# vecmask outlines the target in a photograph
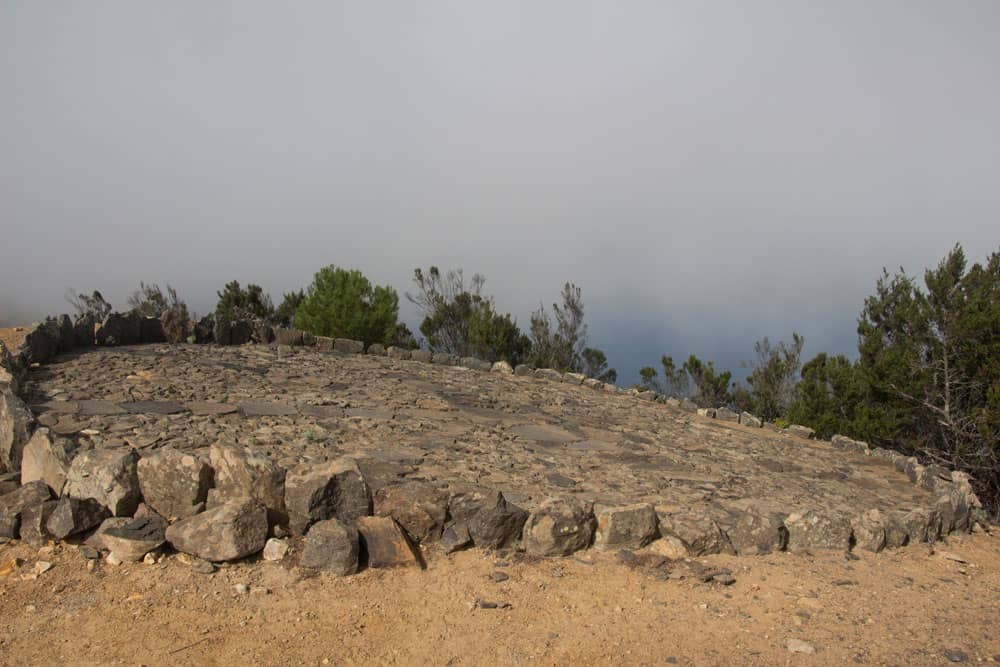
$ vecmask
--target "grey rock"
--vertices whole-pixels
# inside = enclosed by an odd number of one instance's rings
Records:
[[[452,495],[449,501],[449,512],[456,523],[465,525],[475,545],[485,549],[495,549],[510,546],[519,539],[528,516],[527,512],[513,504],[509,503],[500,492],[479,490],[459,491]]]
[[[272,330],[275,343],[279,345],[295,346],[299,346],[303,345],[303,332],[296,329],[276,327]]]
[[[107,507],[99,501],[92,499],[78,499],[67,496],[63,496],[51,514],[46,525],[48,531],[55,539],[62,540],[69,536],[89,530],[99,525],[108,517],[110,513]]]
[[[578,373],[572,372],[564,373],[562,379],[565,383],[573,385],[580,385],[587,379],[585,374]]]
[[[266,542],[262,552],[262,557],[265,561],[269,561],[273,562],[282,560],[287,555],[289,548],[289,544],[287,540],[276,538],[270,538]]]
[[[165,541],[165,533],[168,523],[161,517],[154,514],[142,517],[126,519],[122,521],[118,519],[109,519],[104,522],[95,535],[102,543],[105,549],[122,561],[133,562],[140,562],[145,555],[161,546]]]
[[[458,366],[460,360],[458,356],[450,353],[442,352],[434,352],[431,357],[431,363],[438,365],[451,366]]]
[[[852,520],[852,528],[854,539],[854,547],[873,552],[878,552],[885,548],[887,541],[887,529],[888,517],[878,509],[872,509],[866,511]]]
[[[266,507],[256,500],[242,499],[212,508],[171,525],[166,530],[166,539],[175,549],[209,561],[223,561],[240,559],[260,551],[266,543],[268,530],[268,513]]]
[[[680,408],[685,411],[693,413],[697,411],[698,407],[696,403],[686,398],[680,402]]]
[[[418,567],[423,568],[424,564],[419,552],[396,521],[390,517],[369,516],[358,519],[357,528],[368,557],[368,566],[372,568]]]
[[[352,524],[358,517],[371,514],[371,496],[369,488],[355,460],[347,458],[341,458],[321,465],[306,464],[290,470],[285,478],[284,503],[289,519],[289,527],[294,534],[305,534],[310,525],[318,521],[336,518],[347,524]]]
[[[21,513],[20,532],[20,539],[31,546],[40,547],[53,537],[49,532],[47,526],[48,520],[58,504],[57,500],[48,500],[25,508]]]
[[[73,325],[73,338],[75,347],[93,347],[95,340],[96,318],[92,315],[84,315],[77,318]]]
[[[358,570],[359,552],[359,537],[358,530],[335,519],[327,519],[313,524],[305,537],[300,565],[305,568],[328,571],[340,576],[352,575]]]
[[[142,495],[146,503],[158,514],[170,520],[187,518],[203,510],[206,502],[208,490],[212,483],[213,473],[212,468],[202,459],[192,454],[181,452],[171,447],[165,447],[139,459],[137,466],[137,476]]]
[[[21,467],[21,484],[39,480],[45,482],[56,495],[61,494],[70,468],[71,458],[67,450],[66,441],[60,438],[53,439],[48,428],[38,428],[23,449]]]
[[[334,343],[334,350],[341,353],[352,354],[362,354],[364,351],[364,342],[345,338],[335,338]]]
[[[59,327],[54,323],[42,323],[32,327],[23,337],[21,347],[26,353],[26,366],[35,363],[43,364],[47,362],[57,354],[59,345]]]
[[[468,528],[465,524],[458,524],[452,523],[445,528],[442,534],[439,544],[444,553],[449,554],[473,546],[473,541]]]
[[[603,390],[604,386],[603,382],[597,379],[593,378],[588,378],[583,381],[583,385],[591,389],[596,390]]]
[[[685,512],[680,512],[661,517],[660,526],[661,533],[665,536],[672,536],[680,539],[690,555],[697,556],[722,553],[735,555],[735,551],[726,533],[712,517],[707,514],[693,510]]]
[[[249,498],[256,500],[266,508],[271,525],[285,525],[287,521],[287,513],[285,505],[285,470],[262,451],[255,448],[213,444],[209,450],[210,462],[214,472],[215,493],[210,495],[210,500],[223,504]]]
[[[19,536],[19,532],[23,511],[51,499],[51,494],[47,485],[39,480],[23,486],[12,492],[0,496],[0,537],[15,539]]]
[[[785,428],[785,431],[790,434],[805,439],[813,439],[815,435],[815,431],[808,427],[796,424],[792,424]]]
[[[596,520],[595,547],[604,550],[626,548],[634,549],[642,547],[659,537],[659,520],[654,508],[650,503],[616,507],[598,507],[595,512]]]
[[[781,516],[775,513],[764,512],[752,507],[743,512],[733,528],[728,531],[729,540],[738,555],[761,555],[784,550],[787,545],[788,533]]]
[[[448,514],[448,496],[431,485],[423,482],[413,481],[394,486],[382,487],[374,496],[374,513],[379,516],[392,516],[403,528],[416,543],[428,543],[440,540]]]
[[[743,411],[739,417],[739,423],[748,427],[759,428],[762,426],[762,421],[757,417],[748,412]]]
[[[30,437],[34,422],[34,418],[31,412],[9,385],[0,385],[0,470],[18,471],[20,468],[23,449]]]
[[[142,341],[142,319],[136,312],[132,311],[127,313],[112,313],[108,315],[96,333],[97,344],[102,346],[135,345]]]
[[[536,510],[531,513],[523,529],[522,540],[526,552],[531,555],[540,556],[565,556],[588,547],[592,541],[596,524],[591,505],[571,498],[549,498],[542,502]]]
[[[462,367],[478,371],[489,372],[493,365],[489,362],[471,356],[469,357],[464,357],[459,360],[459,365]]]
[[[382,344],[378,343],[373,343],[366,348],[365,354],[373,356],[386,356],[386,348]]]
[[[534,377],[548,380],[556,382],[561,382],[562,380],[563,374],[557,370],[548,368],[544,369],[536,369],[534,372]]]
[[[427,350],[418,349],[410,351],[410,359],[417,362],[426,363],[430,363],[432,359],[432,353]]]
[[[716,408],[716,419],[723,421],[734,422],[738,423],[740,415],[734,411],[724,407]]]
[[[132,516],[142,498],[137,475],[138,456],[133,450],[125,448],[89,450],[78,454],[69,468],[64,494],[77,499],[94,499],[108,508],[114,516]]]
[[[491,372],[510,375],[509,374],[514,374],[514,370],[508,362],[501,360],[493,363],[490,369]]]
[[[409,360],[411,357],[411,351],[404,348],[394,346],[390,346],[386,351],[386,355],[391,359],[404,360]]]
[[[850,550],[852,531],[850,520],[840,516],[810,510],[803,512],[796,512],[786,518],[784,523],[788,531],[788,551],[801,551],[813,549],[836,549],[844,551]]]
[[[517,364],[514,369],[514,374],[517,376],[533,376],[535,370],[530,365],[526,364]]]

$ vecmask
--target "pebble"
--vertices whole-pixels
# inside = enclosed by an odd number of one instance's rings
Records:
[[[968,661],[969,659],[968,655],[963,651],[955,649],[946,649],[943,653],[947,660],[953,663],[963,663]]]
[[[200,574],[211,574],[215,572],[216,568],[214,564],[208,561],[198,559],[193,563],[192,568],[193,571]]]
[[[503,572],[498,571],[491,574],[492,581],[499,582],[497,583],[506,581],[510,579],[509,575]]]
[[[736,582],[736,578],[730,574],[723,573],[712,576],[712,581],[719,583],[723,585],[731,585]]]
[[[283,559],[289,550],[288,542],[282,539],[270,538],[265,544],[262,554],[262,558],[266,561],[279,561]]]
[[[805,641],[796,638],[792,638],[787,641],[786,648],[791,652],[807,654],[811,655],[816,653],[816,648],[811,644]]]
[[[42,574],[50,570],[54,567],[51,562],[43,561],[39,561],[34,564],[33,572],[37,575]]]
[[[247,584],[243,583],[239,583],[234,585],[234,589],[237,594],[247,594],[250,592],[250,588]]]

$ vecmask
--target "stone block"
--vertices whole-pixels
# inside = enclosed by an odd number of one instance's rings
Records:
[[[196,514],[204,509],[208,491],[212,483],[213,473],[212,468],[202,459],[192,454],[181,452],[171,447],[165,447],[139,459],[137,466],[137,475],[141,492],[145,501],[155,512],[169,520],[182,519]]]
[[[871,509],[854,518],[851,523],[853,532],[854,546],[859,549],[874,552],[878,552],[886,548],[888,516],[877,509]]]
[[[390,346],[386,351],[387,356],[392,359],[403,360],[407,360],[411,359],[411,351],[404,348],[394,346]]]
[[[268,510],[264,505],[253,499],[242,499],[212,508],[171,525],[166,529],[165,538],[175,549],[209,561],[227,561],[247,557],[262,550],[267,539],[268,529]]]
[[[517,364],[514,369],[514,374],[517,376],[533,376],[535,369],[531,366],[527,364]]]
[[[424,567],[423,561],[418,551],[397,522],[392,517],[369,516],[358,519],[357,527],[368,558],[368,566],[374,569],[401,567]]]
[[[500,492],[477,489],[454,492],[449,500],[449,512],[456,524],[466,526],[475,546],[486,549],[496,549],[513,545],[521,536],[523,527],[528,517],[527,512],[506,500]]]
[[[468,369],[486,372],[490,371],[492,367],[492,363],[473,357],[463,357],[458,361],[460,366]]]
[[[296,329],[290,328],[274,327],[272,330],[275,343],[279,345],[295,346],[299,346],[303,345],[303,335],[302,331]]]
[[[8,385],[0,385],[0,470],[18,471],[20,469],[23,450],[30,437],[34,423],[34,415]]]
[[[386,348],[382,344],[378,343],[373,343],[366,348],[365,354],[372,356],[386,356]]]
[[[362,354],[364,351],[364,342],[345,338],[335,338],[334,343],[334,350],[341,353],[350,354]]]
[[[756,428],[761,428],[763,422],[757,417],[748,412],[744,411],[739,415],[739,423],[745,426]]]
[[[312,525],[305,536],[300,564],[304,568],[331,572],[339,576],[346,576],[357,572],[359,561],[359,534],[357,528],[334,519],[326,519]]]
[[[374,513],[379,516],[391,516],[400,524],[414,542],[423,543],[438,541],[441,537],[448,515],[449,496],[428,483],[413,481],[393,486],[383,487],[374,496]]]
[[[534,372],[534,377],[557,382],[562,382],[563,374],[555,369],[547,369],[536,369]]]
[[[15,539],[19,536],[19,531],[23,512],[28,508],[38,505],[52,498],[48,485],[40,481],[35,481],[23,486],[12,492],[0,496],[0,537]]]
[[[271,459],[262,451],[255,448],[216,444],[211,446],[209,454],[211,465],[214,471],[215,492],[210,498],[220,503],[228,503],[241,499],[251,498],[258,501],[267,509],[268,519],[272,525],[285,525],[288,519],[285,504],[285,469]]]
[[[568,372],[563,374],[562,379],[563,382],[568,384],[575,385],[580,385],[587,379],[585,375],[580,373],[572,372]]]
[[[74,459],[69,469],[63,494],[78,499],[94,499],[109,509],[113,516],[132,516],[142,498],[137,475],[138,455],[130,447],[92,450],[80,453]]]
[[[426,363],[430,363],[432,359],[432,353],[427,350],[418,349],[410,351],[410,359],[417,362]]]
[[[604,550],[624,548],[635,549],[641,548],[659,537],[659,521],[654,507],[649,503],[617,507],[596,507],[596,520],[595,547]]]
[[[433,364],[447,366],[458,366],[460,360],[458,356],[456,355],[444,352],[434,352],[431,357],[431,363]]]
[[[40,480],[46,483],[57,496],[61,494],[66,481],[71,462],[71,458],[66,445],[66,441],[60,438],[53,439],[48,428],[38,428],[25,446],[22,454],[21,473],[21,483],[26,484],[33,481]]]
[[[729,541],[738,555],[761,555],[785,550],[788,540],[788,532],[780,515],[773,513],[761,511],[752,507],[742,513],[735,525],[728,533]]]
[[[843,551],[849,550],[851,545],[852,529],[850,521],[846,518],[829,513],[809,510],[793,513],[785,519],[785,525],[788,531],[788,551],[801,551],[815,549],[835,549]]]
[[[729,422],[739,422],[739,413],[724,407],[716,408],[716,419]]]
[[[316,348],[320,351],[324,351],[328,352],[334,350],[334,339],[330,337],[316,336]]]
[[[31,546],[36,547],[42,546],[53,537],[49,532],[47,526],[48,520],[58,504],[57,500],[48,500],[25,508],[21,514],[20,531],[20,539]]]
[[[69,536],[84,532],[100,525],[111,513],[103,503],[90,498],[84,499],[73,498],[65,495],[59,499],[57,505],[52,512],[46,525],[48,532],[55,539],[62,540]]]
[[[815,431],[812,429],[806,426],[795,424],[791,424],[784,430],[791,435],[805,439],[813,439],[815,436]]]
[[[660,521],[661,535],[675,537],[681,540],[691,556],[698,556],[722,553],[733,555],[735,551],[726,533],[712,517],[705,513],[695,510],[662,515]]]
[[[522,542],[526,552],[530,555],[547,557],[566,556],[590,546],[596,526],[596,522],[591,505],[572,498],[557,498],[545,499],[536,510],[531,513],[523,529]]]
[[[502,360],[494,363],[490,366],[490,371],[496,373],[509,375],[514,373],[514,370],[508,362]]]
[[[349,458],[342,458],[323,464],[305,464],[289,470],[285,479],[284,502],[288,514],[290,531],[297,534],[305,534],[310,525],[318,521],[336,518],[349,525],[360,517],[371,514],[371,496],[368,486],[355,461]]]

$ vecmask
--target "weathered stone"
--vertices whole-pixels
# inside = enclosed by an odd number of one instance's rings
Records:
[[[487,549],[495,549],[509,546],[519,539],[528,515],[523,509],[507,502],[501,492],[473,490],[454,493],[449,501],[449,512],[456,523],[465,525],[476,546]]]
[[[852,526],[854,545],[857,548],[873,552],[878,552],[885,548],[887,540],[887,529],[888,517],[878,509],[872,509],[866,511],[852,520]]]
[[[312,525],[305,536],[300,564],[304,568],[328,571],[340,576],[352,575],[358,570],[359,552],[359,535],[357,529],[336,519],[326,519]]]
[[[294,534],[305,534],[310,525],[318,521],[336,518],[350,526],[357,518],[371,514],[371,496],[369,488],[354,459],[342,458],[323,464],[305,464],[288,471],[285,481],[284,502],[289,518],[289,527]]]
[[[568,372],[563,374],[562,381],[568,384],[575,385],[581,385],[584,381],[586,379],[586,375],[579,373],[572,372]]]
[[[959,487],[953,484],[946,485],[942,483],[938,485],[938,496],[935,507],[941,518],[941,529],[942,535],[956,531],[967,532],[972,529],[972,523],[971,514],[973,509],[968,500],[967,494]]]
[[[857,441],[842,435],[833,435],[830,440],[831,444],[846,449],[867,455],[870,454],[870,447],[866,442]]]
[[[750,508],[743,512],[733,528],[728,531],[729,541],[738,555],[761,555],[784,550],[787,546],[788,532],[780,515],[773,513],[762,512],[755,508]]]
[[[38,547],[43,545],[52,538],[47,527],[47,523],[52,513],[58,505],[58,500],[47,500],[25,508],[21,513],[20,530],[20,539],[31,546]]]
[[[433,355],[430,351],[420,349],[410,350],[410,359],[417,362],[426,363],[430,363]]]
[[[699,408],[696,413],[704,417],[714,419],[717,411],[713,408]]]
[[[850,521],[843,517],[810,510],[803,512],[796,512],[785,519],[785,525],[788,530],[788,551],[801,551],[813,549],[835,549],[846,551],[851,547],[852,530]]]
[[[399,485],[381,488],[374,496],[374,511],[376,515],[393,517],[416,543],[426,543],[436,541],[440,539],[448,514],[448,496],[429,484],[421,482],[407,482]]]
[[[748,427],[759,428],[762,426],[762,421],[757,417],[748,412],[744,411],[739,415],[739,423]]]
[[[212,468],[203,460],[191,454],[184,453],[170,447],[165,447],[141,458],[137,465],[137,477],[142,495],[146,502],[156,513],[170,520],[187,518],[203,510],[213,477]]]
[[[697,556],[721,553],[730,554],[736,554],[726,534],[714,519],[706,514],[696,511],[682,512],[661,516],[660,527],[661,533],[665,536],[673,536],[680,539],[688,550],[689,555]]]
[[[334,339],[330,337],[316,336],[316,348],[320,351],[328,352],[334,350]]]
[[[97,399],[90,399],[86,400],[82,400],[78,402],[80,416],[109,416],[126,414],[127,410],[119,404],[109,401]]]
[[[501,360],[501,361],[494,362],[490,368],[491,372],[503,374],[513,374],[514,370],[508,362]]]
[[[256,403],[242,403],[238,404],[239,411],[245,417],[251,418],[258,417],[291,416],[298,414],[297,409],[292,406],[275,403]]]
[[[352,354],[362,354],[364,351],[364,342],[345,338],[335,338],[334,343],[334,350],[341,353]]]
[[[215,328],[215,319],[213,314],[209,314],[197,321],[194,325],[194,330],[193,335],[195,343],[200,344],[205,344],[214,342]]]
[[[588,547],[592,540],[596,523],[591,505],[570,498],[549,498],[542,502],[536,510],[532,512],[524,526],[522,540],[525,549],[528,554],[538,556],[565,556]]]
[[[9,386],[0,384],[0,471],[6,470],[15,471],[20,470],[23,448],[29,439],[34,422],[34,418],[31,412]]]
[[[887,546],[895,547],[924,542],[933,542],[939,538],[941,521],[940,516],[935,509],[923,508],[914,508],[908,511],[900,510],[890,513],[887,528]]]
[[[302,332],[296,329],[283,328],[279,327],[274,327],[272,331],[275,343],[279,345],[299,346],[303,345],[303,337]]]
[[[23,337],[21,346],[26,352],[27,365],[34,363],[45,363],[55,356],[58,350],[59,340],[59,330],[58,325],[47,326],[48,323],[42,323],[33,326]]]
[[[492,367],[491,363],[471,356],[461,358],[458,365],[465,368],[486,372],[490,371]]]
[[[98,344],[103,346],[134,345],[139,344],[142,339],[142,319],[134,310],[127,313],[112,313],[107,316],[96,333],[96,340]]]
[[[211,465],[214,471],[215,492],[212,497],[219,503],[230,503],[240,499],[252,498],[258,501],[267,509],[268,519],[272,525],[284,525],[288,522],[284,498],[285,488],[285,470],[261,451],[254,448],[215,444],[211,446],[209,454]]]
[[[716,414],[715,418],[722,421],[735,422],[739,423],[739,413],[724,407],[716,408]]]
[[[371,343],[365,351],[365,354],[372,356],[386,356],[386,348],[382,344],[378,343]]]
[[[145,555],[161,546],[165,541],[165,532],[168,524],[161,516],[149,515],[137,518],[107,519],[93,536],[95,541],[99,541],[102,549],[108,551],[123,562],[140,562]]]
[[[698,405],[689,399],[685,397],[680,403],[680,408],[685,411],[693,413],[697,412]]]
[[[514,369],[514,374],[517,376],[533,376],[535,369],[531,366],[527,364],[517,364]]]
[[[100,502],[91,498],[79,499],[63,495],[47,521],[47,530],[51,536],[59,541],[69,536],[83,532],[100,525],[102,521],[108,517],[110,513],[106,506]]]
[[[411,357],[411,351],[397,346],[390,346],[386,351],[388,357],[392,359],[403,360],[409,360]]]
[[[166,539],[175,549],[209,561],[223,561],[239,559],[256,553],[262,549],[267,539],[268,527],[268,511],[264,505],[254,499],[241,499],[218,506],[177,522],[166,529]]]
[[[126,448],[92,450],[80,453],[73,461],[69,469],[63,493],[73,498],[82,499],[94,499],[108,508],[114,516],[132,516],[142,498],[137,475],[137,466],[138,456],[134,450]]]
[[[775,424],[771,422],[764,422],[762,428],[766,430],[771,432],[778,433],[782,432],[782,429]]]
[[[583,386],[595,390],[603,390],[604,383],[596,378],[586,378],[583,382]]]
[[[71,460],[64,440],[52,438],[48,428],[39,428],[34,433],[24,448],[22,455],[21,472],[21,483],[25,484],[37,480],[44,481],[57,496],[62,492],[70,466]]]
[[[459,366],[459,356],[449,353],[443,352],[433,352],[431,359],[431,363],[438,365],[451,366]]]
[[[786,432],[797,437],[808,439],[814,438],[815,434],[814,430],[806,426],[796,424],[792,424],[785,428]]]
[[[392,517],[369,516],[358,519],[357,526],[367,554],[369,567],[374,568],[409,567],[424,567],[419,553],[397,522]]]
[[[89,314],[78,317],[73,324],[73,339],[75,347],[92,347],[95,342],[96,319],[93,315]]]
[[[269,561],[273,562],[283,560],[288,553],[289,547],[287,540],[276,538],[270,538],[266,542],[262,552],[262,557],[265,561]]]
[[[639,391],[636,395],[640,400],[649,401],[655,401],[658,395],[656,392],[649,390],[645,390],[643,391]]]
[[[634,549],[641,548],[659,537],[659,519],[652,504],[638,504],[629,506],[613,507],[600,507],[596,509],[596,520],[595,547],[604,550],[626,548]]]
[[[0,496],[0,537],[13,539],[18,537],[22,514],[25,509],[41,504],[51,498],[50,490],[44,482],[36,481],[23,486],[12,492]]]
[[[439,544],[444,553],[449,554],[473,546],[473,541],[467,525],[454,523],[447,526],[443,532]]]
[[[616,385],[612,383],[603,383],[602,386],[603,390],[608,393],[621,393],[621,388]]]
[[[536,369],[534,372],[534,377],[561,383],[563,374],[557,370],[548,368],[544,369]]]

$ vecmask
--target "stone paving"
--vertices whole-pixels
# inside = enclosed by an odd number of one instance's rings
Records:
[[[131,446],[143,455],[165,446],[205,455],[213,443],[257,446],[284,468],[354,456],[373,491],[402,480],[422,480],[448,491],[474,485],[499,490],[509,500],[531,511],[549,496],[570,496],[601,505],[652,503],[662,518],[707,514],[728,529],[748,507],[784,515],[810,511],[851,519],[870,509],[901,512],[935,505],[935,495],[912,483],[887,460],[837,448],[830,444],[702,417],[664,404],[637,400],[631,396],[551,381],[380,357],[271,346],[146,345],[92,350],[63,356],[30,372],[23,396],[43,424],[56,433],[76,439],[82,449]]]

